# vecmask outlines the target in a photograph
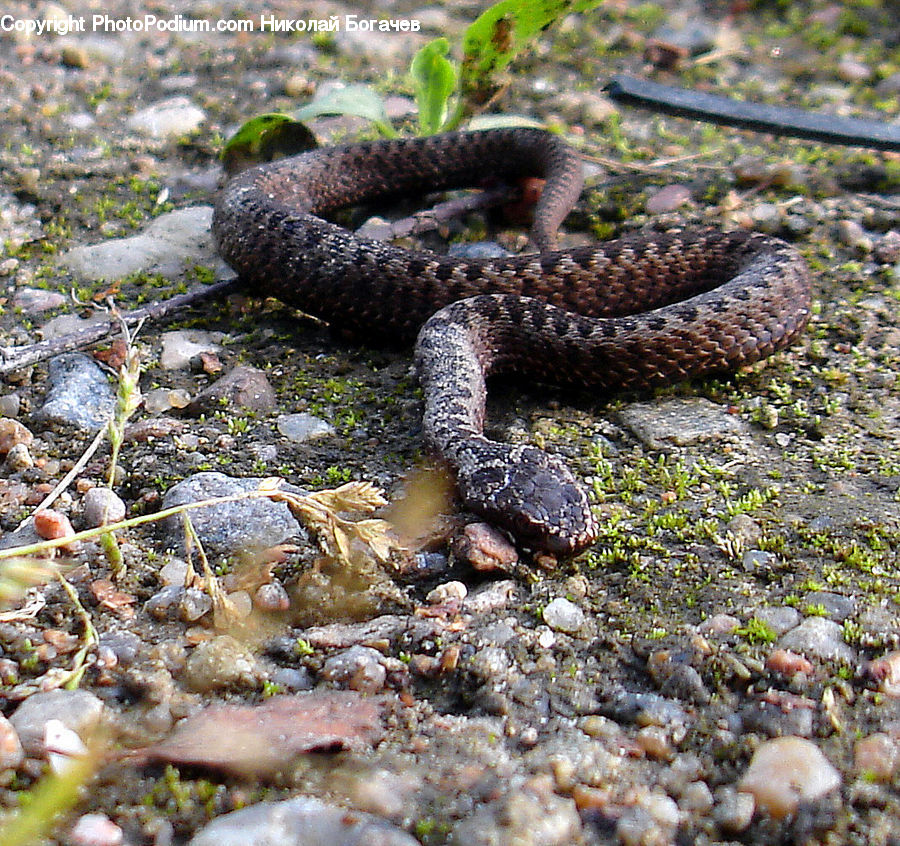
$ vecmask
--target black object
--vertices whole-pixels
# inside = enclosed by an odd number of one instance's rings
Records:
[[[652,107],[665,113],[748,129],[837,144],[900,152],[900,126],[879,121],[840,117],[790,108],[735,100],[727,97],[664,85],[625,75],[615,75],[606,87],[607,94],[614,100],[634,105]]]

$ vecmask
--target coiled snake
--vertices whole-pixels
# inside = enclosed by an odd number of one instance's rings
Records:
[[[596,539],[597,527],[586,492],[563,462],[535,447],[497,443],[482,435],[487,374],[502,371],[524,374],[540,381],[601,389],[645,387],[733,369],[760,359],[790,344],[802,330],[811,312],[807,267],[794,249],[778,239],[745,231],[692,230],[639,235],[568,251],[553,251],[555,232],[583,187],[579,155],[554,135],[534,129],[500,129],[324,148],[247,170],[229,182],[216,203],[212,230],[222,256],[253,290],[277,297],[335,325],[373,341],[416,342],[415,360],[425,396],[424,430],[427,444],[452,467],[464,505],[510,532],[525,546],[562,554],[577,552]],[[408,250],[358,237],[319,217],[341,207],[383,198],[535,175],[546,179],[530,236],[541,252],[505,258],[464,259]]]

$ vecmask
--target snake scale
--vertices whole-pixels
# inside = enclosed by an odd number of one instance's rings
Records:
[[[416,342],[415,361],[425,396],[424,430],[427,444],[451,466],[463,504],[512,534],[523,546],[559,554],[576,553],[596,539],[598,528],[585,490],[562,461],[533,446],[498,443],[483,436],[487,375],[510,371],[540,381],[600,390],[641,388],[739,368],[789,345],[804,328],[811,310],[807,267],[794,249],[778,239],[750,232],[701,229],[634,235],[588,247],[554,251],[555,231],[582,191],[580,156],[559,138],[542,130],[514,128],[362,143],[320,149],[245,170],[225,186],[214,209],[213,232],[221,255],[253,291],[271,295],[371,342]],[[404,195],[520,178],[528,175],[547,180],[536,207],[531,237],[540,252],[501,258],[455,258],[363,239],[321,217],[341,207]]]

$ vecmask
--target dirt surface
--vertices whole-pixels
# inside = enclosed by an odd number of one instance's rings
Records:
[[[897,843],[900,712],[893,653],[900,638],[898,555],[900,551],[900,157],[732,130],[613,105],[602,95],[603,80],[620,71],[740,97],[886,121],[900,120],[900,33],[887,3],[641,3],[617,0],[588,15],[568,17],[519,62],[492,111],[535,118],[568,135],[589,161],[589,186],[565,227],[563,246],[634,230],[694,223],[758,228],[792,241],[813,271],[814,317],[800,344],[745,373],[637,397],[568,395],[537,385],[498,384],[491,396],[491,430],[501,438],[527,440],[563,455],[590,486],[605,527],[595,547],[552,570],[524,559],[509,572],[478,572],[443,542],[416,559],[419,576],[387,569],[343,579],[303,540],[262,568],[291,600],[250,637],[224,647],[211,613],[189,621],[152,614],[144,604],[162,589],[159,568],[177,556],[152,526],[121,533],[128,573],[113,588],[97,587],[111,572],[99,545],[85,544],[70,577],[99,635],[80,686],[102,699],[112,751],[154,742],[209,703],[255,704],[274,694],[341,686],[377,698],[383,730],[346,745],[338,725],[328,752],[309,745],[251,775],[170,753],[101,766],[49,842],[73,842],[72,826],[87,813],[105,813],[130,844],[185,843],[213,817],[261,800],[310,795],[385,818],[423,843]],[[210,280],[213,262],[174,280],[146,274],[89,284],[62,271],[57,258],[70,248],[134,234],[170,210],[211,203],[220,176],[219,145],[244,119],[264,111],[291,111],[328,82],[368,82],[387,97],[398,126],[414,132],[407,64],[421,43],[444,33],[454,44],[479,10],[474,4],[277,4],[193,4],[185,15],[207,21],[368,17],[421,21],[421,32],[311,33],[79,32],[64,36],[0,31],[3,121],[0,149],[0,347],[31,343],[58,312],[86,314],[109,293],[123,309]],[[308,490],[366,479],[397,495],[405,475],[420,463],[420,401],[407,352],[356,347],[311,319],[247,292],[141,329],[141,387],[195,395],[237,364],[258,368],[274,391],[274,407],[250,411],[216,401],[198,416],[138,409],[133,420],[174,419],[179,434],[125,441],[115,488],[131,515],[154,513],[170,486],[200,470],[240,477],[281,476]],[[13,374],[0,388],[1,412],[33,433],[31,466],[1,465],[0,532],[11,533],[78,459],[94,435],[39,422],[47,366],[41,364]],[[53,687],[53,670],[69,668],[85,631],[83,618],[57,583],[29,592],[46,602],[33,618],[11,611],[0,625],[0,701],[11,716],[36,680]],[[780,813],[733,814],[736,790],[755,750],[782,734],[809,738],[839,773],[838,787]],[[222,332],[216,358],[179,371],[160,368],[161,333],[177,327]],[[201,114],[172,135],[154,138],[127,123],[141,109],[175,96]],[[110,452],[103,446],[55,505],[81,529],[86,491],[106,482]],[[37,751],[0,775],[0,808],[22,807],[46,770]],[[203,687],[190,657],[209,642],[247,670]],[[278,416],[302,411],[329,422],[334,435],[293,444],[278,430]],[[327,118],[310,124],[322,143],[374,134],[361,119]],[[67,301],[51,311],[32,312],[15,298],[23,289],[63,292]],[[101,12],[117,21],[147,12],[174,20],[171,8],[110,1]],[[488,223],[479,216],[447,230],[457,241],[481,238]],[[469,596],[425,598],[436,585],[462,581]],[[504,247],[522,247],[522,234],[504,228],[491,233]],[[234,568],[234,556],[210,562],[220,577]],[[33,19],[32,4],[11,4],[14,18]],[[364,669],[341,675],[334,657]],[[786,665],[781,647],[808,660]]]

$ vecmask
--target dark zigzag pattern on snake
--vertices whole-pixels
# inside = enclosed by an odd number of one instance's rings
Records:
[[[532,446],[511,446],[486,439],[483,432],[486,375],[503,371],[524,374],[538,381],[601,389],[637,389],[740,368],[789,345],[802,332],[811,311],[807,267],[794,249],[778,239],[749,232],[702,229],[634,235],[589,247],[554,251],[555,232],[583,188],[579,155],[553,134],[531,129],[502,129],[324,148],[247,170],[226,184],[215,206],[213,231],[221,254],[254,293],[274,296],[370,342],[409,343],[417,336],[415,359],[425,397],[424,430],[427,444],[451,466],[463,504],[511,533],[522,545],[561,554],[576,553],[596,539],[597,527],[585,490],[562,461]],[[320,217],[341,207],[398,196],[525,177],[546,178],[531,234],[540,253],[489,259],[454,258],[360,238]]]

